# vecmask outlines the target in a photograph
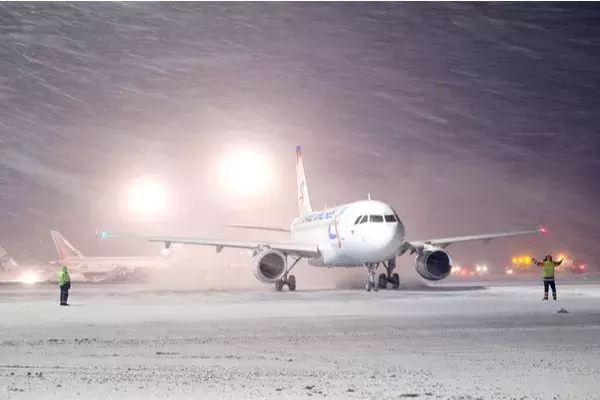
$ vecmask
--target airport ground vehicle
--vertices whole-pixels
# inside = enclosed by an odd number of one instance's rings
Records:
[[[486,263],[478,262],[474,266],[454,265],[452,268],[451,274],[455,276],[463,277],[476,276],[482,276],[489,275],[490,271],[488,266]]]
[[[580,260],[573,260],[573,263],[570,269],[571,274],[580,275],[584,274],[587,272],[587,268],[585,264]]]
[[[489,269],[487,264],[482,262],[479,262],[475,264],[474,274],[479,276],[488,275],[489,273]]]

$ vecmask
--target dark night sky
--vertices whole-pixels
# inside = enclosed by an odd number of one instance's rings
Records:
[[[86,3],[3,3],[0,8],[0,241],[16,258],[46,260],[55,257],[47,229],[58,229],[86,255],[154,252],[146,244],[95,243],[94,228],[160,233],[248,237],[248,233],[222,230],[224,222],[286,226],[295,215],[294,145],[302,143],[314,207],[366,198],[368,193],[395,206],[413,239],[527,228],[543,223],[551,232],[550,237],[499,241],[493,244],[449,247],[456,259],[502,261],[519,251],[569,251],[588,259],[599,257],[600,221],[597,209],[600,172],[598,129],[600,125],[600,8],[597,4],[549,3],[252,3]],[[236,203],[214,183],[218,154],[234,146],[252,146],[272,158],[278,179],[260,195]],[[146,222],[122,212],[123,192],[129,180],[148,173],[165,182],[171,195],[171,212]]]

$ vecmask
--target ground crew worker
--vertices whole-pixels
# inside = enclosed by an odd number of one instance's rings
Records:
[[[548,300],[548,294],[549,286],[552,290],[554,300],[557,300],[556,286],[555,281],[555,267],[561,265],[563,260],[562,259],[556,262],[553,260],[551,255],[546,255],[542,261],[538,261],[535,259],[532,260],[535,265],[542,267],[542,275],[544,287],[544,295],[543,300]]]
[[[68,292],[71,286],[70,277],[68,273],[66,265],[62,265],[58,273],[58,282],[60,289],[60,306],[69,306],[68,301],[68,297],[69,293]]]

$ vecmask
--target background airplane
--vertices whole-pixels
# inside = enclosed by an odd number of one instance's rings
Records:
[[[216,247],[217,253],[226,247],[252,250],[255,278],[264,283],[274,283],[279,292],[286,284],[291,292],[296,289],[296,278],[289,273],[302,258],[306,258],[310,265],[320,267],[351,267],[364,266],[368,272],[366,291],[377,290],[391,282],[393,288],[399,288],[399,275],[394,272],[396,257],[409,253],[416,256],[415,267],[418,274],[427,281],[440,281],[449,276],[452,268],[452,260],[446,249],[450,244],[478,241],[486,243],[495,238],[543,233],[544,229],[529,230],[413,241],[406,238],[404,225],[393,208],[385,203],[369,199],[346,204],[316,212],[312,209],[305,173],[301,147],[296,146],[297,194],[299,216],[294,219],[289,230],[291,240],[287,242],[238,241],[207,238],[160,236],[149,236],[103,232],[98,235],[103,238],[142,238],[152,242],[164,242],[167,250],[174,244],[206,245]],[[249,226],[246,228],[281,231],[281,228]],[[386,272],[375,278],[379,265],[384,265]],[[288,264],[288,256],[293,261]]]
[[[165,250],[162,257],[86,257],[79,251],[57,231],[51,231],[50,233],[54,242],[59,258],[59,260],[49,262],[56,266],[66,265],[71,274],[81,275],[85,281],[95,282],[100,281],[130,278],[137,274],[142,273],[147,269],[152,268],[166,268],[172,265],[174,261],[172,256],[174,247]]]

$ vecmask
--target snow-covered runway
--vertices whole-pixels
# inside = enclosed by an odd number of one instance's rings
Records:
[[[58,307],[58,292],[52,287],[30,288],[0,288],[0,399],[214,399],[303,398],[354,399],[511,399],[600,399],[600,285],[559,285],[559,301],[541,302],[541,286],[460,287],[448,285],[432,290],[366,292],[362,291],[254,292],[158,292],[127,285],[74,286],[70,308]],[[556,313],[562,307],[570,313]]]

